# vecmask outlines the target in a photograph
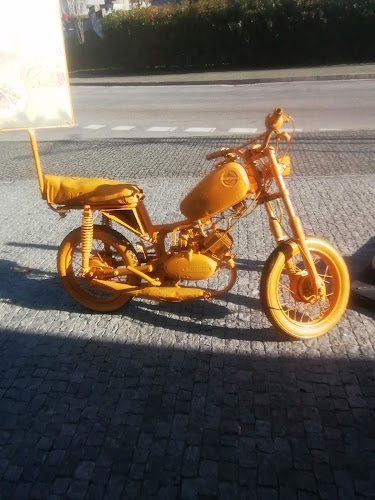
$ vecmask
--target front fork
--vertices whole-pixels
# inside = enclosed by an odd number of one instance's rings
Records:
[[[324,282],[320,279],[310,251],[307,245],[305,236],[301,222],[295,212],[287,189],[281,173],[279,169],[274,147],[268,147],[268,154],[272,167],[273,172],[280,196],[283,200],[289,219],[289,225],[291,229],[293,237],[298,245],[305,268],[307,270],[312,292],[317,297],[323,297],[325,292]],[[283,231],[277,219],[272,210],[270,202],[266,202],[266,208],[269,218],[271,231],[278,243],[283,242]],[[287,259],[286,262],[286,267],[288,274],[292,277],[295,273],[294,264]]]

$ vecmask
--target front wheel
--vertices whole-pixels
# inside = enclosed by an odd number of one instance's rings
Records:
[[[261,278],[260,289],[260,295],[262,306],[270,322],[280,331],[299,339],[309,339],[321,336],[326,333],[339,321],[345,310],[348,302],[350,290],[350,281],[347,267],[343,259],[337,250],[327,242],[314,236],[306,237],[306,242],[311,254],[319,276],[325,285],[325,296],[317,299],[310,291],[310,283],[300,253],[298,245],[292,240],[288,240],[275,249],[266,262]]]
[[[116,310],[123,306],[131,300],[129,296],[115,292],[98,290],[90,287],[90,279],[82,277],[81,272],[82,259],[81,246],[81,228],[77,228],[68,234],[60,246],[57,258],[57,265],[60,278],[65,289],[78,303],[92,310],[102,312],[108,312]],[[113,229],[102,226],[94,225],[92,248],[90,259],[90,268],[94,271],[95,267],[113,269],[130,265],[137,266],[139,261],[132,245],[119,233]],[[130,275],[112,278],[117,281],[122,281],[128,284],[137,285],[140,279],[136,276]]]

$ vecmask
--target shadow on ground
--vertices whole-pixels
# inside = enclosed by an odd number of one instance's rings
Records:
[[[242,352],[227,346],[222,353],[202,350],[157,346],[120,342],[102,338],[74,338],[74,332],[47,331],[46,335],[2,329],[0,333],[0,444],[0,479],[3,498],[44,498],[55,495],[65,498],[171,498],[275,498],[357,498],[370,496],[374,493],[375,469],[375,377],[374,362],[370,360],[298,356],[297,352],[278,356],[251,349]]]
[[[195,301],[175,304],[171,303],[154,303],[139,299],[134,300],[127,306],[115,313],[128,318],[133,318],[145,324],[163,327],[167,330],[186,333],[212,335],[218,338],[279,342],[290,341],[287,337],[271,328],[251,328],[250,317],[250,310],[261,310],[260,300],[245,295],[228,292],[222,300],[204,301]],[[20,266],[13,262],[5,260],[0,260],[0,274],[2,285],[0,292],[0,302],[12,304],[30,309],[41,310],[63,311],[91,315],[95,313],[80,306],[66,293],[57,274],[27,267]],[[243,322],[243,327],[234,327],[223,325],[223,320],[233,314],[229,307],[231,304],[248,307],[249,315]],[[254,261],[247,262],[243,258],[239,264],[247,269],[254,269]],[[171,315],[179,319],[174,319]]]
[[[370,317],[375,318],[375,298],[374,294],[375,278],[375,271],[372,266],[372,260],[375,255],[375,236],[372,236],[367,242],[367,243],[357,250],[348,260],[348,265],[350,270],[352,287],[351,298],[351,303],[348,305],[353,309],[360,309],[362,313],[366,314]],[[365,285],[367,292],[363,293],[360,288]],[[371,286],[372,295],[367,294]]]

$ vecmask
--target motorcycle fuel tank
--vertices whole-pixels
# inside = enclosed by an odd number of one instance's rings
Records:
[[[210,217],[227,209],[243,200],[247,195],[250,189],[250,183],[245,169],[238,162],[228,162],[218,166],[202,179],[187,195],[182,201],[180,205],[181,213],[188,219],[192,221],[201,220]]]

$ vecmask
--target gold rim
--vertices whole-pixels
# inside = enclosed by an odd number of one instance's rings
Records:
[[[89,280],[81,277],[81,267],[82,263],[81,250],[81,236],[80,227],[70,233],[65,239],[61,245],[58,256],[58,268],[60,277],[64,287],[71,296],[79,303],[93,310],[103,312],[115,310],[129,302],[132,299],[125,295],[116,293],[93,289],[90,286]],[[135,263],[129,260],[126,244],[122,242],[119,235],[112,230],[98,228],[94,228],[94,234],[90,261],[95,263],[95,260],[103,262],[103,266],[120,267]],[[130,277],[124,276],[122,280],[127,281]],[[118,281],[122,278],[114,278]]]
[[[262,281],[261,293],[263,305],[270,320],[278,329],[294,337],[307,339],[317,337],[324,334],[336,324],[344,312],[348,301],[350,287],[349,282],[349,277],[346,265],[339,253],[327,243],[318,239],[309,239],[307,243],[317,269],[318,275],[325,286],[325,293],[322,298],[317,298],[310,289],[310,283],[299,252],[297,244],[293,243],[292,253],[284,248],[271,255],[270,261],[265,268],[265,277]],[[291,263],[292,273],[286,269],[286,259]]]
[[[280,309],[289,320],[299,325],[304,324],[307,326],[317,324],[333,311],[339,298],[339,289],[340,277],[334,262],[323,253],[315,250],[311,251],[314,263],[316,267],[318,275],[324,285],[325,289],[324,298],[319,298],[311,293],[309,280],[299,253],[292,258],[295,275],[290,276],[285,267],[281,271],[277,279],[278,283],[278,287],[277,296]]]

